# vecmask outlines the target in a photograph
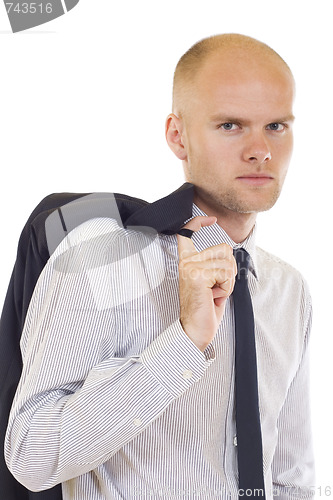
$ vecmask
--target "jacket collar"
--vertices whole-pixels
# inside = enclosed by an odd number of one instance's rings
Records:
[[[126,218],[123,222],[125,228],[129,228],[134,226],[151,227],[160,233],[169,234],[174,234],[186,223],[184,222],[192,217],[192,208],[194,193],[194,186],[190,183],[184,183],[181,187],[167,196],[152,203],[148,203],[137,209]]]

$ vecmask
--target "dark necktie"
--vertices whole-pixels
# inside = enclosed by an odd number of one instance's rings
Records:
[[[251,497],[265,498],[263,472],[262,444],[258,400],[257,368],[254,329],[254,323],[252,303],[248,287],[248,269],[250,256],[244,248],[234,250],[238,271],[233,293],[235,324],[235,374],[237,446],[239,478],[239,490],[252,490]],[[239,498],[244,498],[245,493],[240,492]]]

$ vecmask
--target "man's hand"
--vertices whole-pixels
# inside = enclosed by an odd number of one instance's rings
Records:
[[[224,314],[226,300],[233,291],[237,269],[232,249],[229,245],[223,243],[198,252],[190,238],[177,234],[179,258],[179,285],[180,307],[180,322],[185,332],[202,352],[213,339]],[[203,227],[216,223],[216,217],[198,216],[187,223],[184,228],[196,231]]]

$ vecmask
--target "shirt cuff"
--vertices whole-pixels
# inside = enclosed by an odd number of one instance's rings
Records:
[[[147,370],[175,397],[179,396],[202,377],[205,371],[215,359],[215,352],[211,343],[202,353],[186,334],[183,329],[179,320],[172,324],[155,339],[141,355],[140,360]]]

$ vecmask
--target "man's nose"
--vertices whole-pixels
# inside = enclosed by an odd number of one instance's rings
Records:
[[[248,162],[261,164],[270,161],[272,158],[270,147],[268,142],[263,133],[259,134],[251,134],[244,149],[243,155],[243,159]]]

